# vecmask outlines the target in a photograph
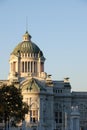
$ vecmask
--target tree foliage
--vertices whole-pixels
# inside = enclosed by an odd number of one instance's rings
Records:
[[[0,90],[0,118],[2,118],[6,121],[5,122],[10,119],[15,119],[13,120],[17,122],[16,123],[19,121],[24,119],[26,113],[28,113],[28,106],[27,104],[23,102],[23,97],[21,93],[21,90],[18,89],[13,85],[8,86],[4,85]]]

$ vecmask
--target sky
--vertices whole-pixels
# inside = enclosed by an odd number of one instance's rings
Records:
[[[19,42],[21,42],[23,34],[26,32],[26,28],[27,28],[29,33],[32,37],[32,41],[39,46],[39,47],[43,52],[46,59],[45,64],[45,72],[52,75],[52,79],[55,80],[62,80],[66,77],[69,77],[72,89],[72,91],[87,91],[87,0],[0,0],[0,63],[0,80],[9,78],[8,77],[9,71],[9,60],[10,54]],[[27,19],[27,25],[26,22],[26,17]]]

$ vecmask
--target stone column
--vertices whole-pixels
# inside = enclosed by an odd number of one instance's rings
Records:
[[[31,60],[30,62],[30,75],[31,73]]]
[[[40,78],[41,70],[41,59],[39,57],[38,64],[38,72]]]
[[[32,63],[32,71],[34,75],[34,60]]]
[[[78,110],[78,106],[74,107],[72,107],[71,118],[71,122],[70,126],[71,130],[80,130],[80,125],[79,121],[80,117],[80,114]]]
[[[65,130],[67,130],[67,112],[65,112]]]
[[[50,109],[52,110],[49,111],[53,113],[50,113],[51,121],[51,126],[50,130],[54,130],[55,128],[54,116],[53,111],[54,111],[53,108],[53,96],[49,99],[51,99],[50,103],[51,107]]]
[[[39,120],[38,118],[39,122],[38,130],[43,130],[42,123],[43,125],[43,98],[41,96],[39,103],[39,115],[38,116]]]

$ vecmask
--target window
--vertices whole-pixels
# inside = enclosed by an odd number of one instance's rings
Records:
[[[44,64],[45,63],[41,62],[41,72],[45,71],[44,70]]]
[[[32,129],[35,130],[36,130],[36,128]]]
[[[15,73],[16,69],[16,62],[13,62],[13,70]]]
[[[54,89],[53,91],[56,93],[60,93],[61,94],[63,92],[62,89]]]
[[[30,72],[30,62],[28,62],[28,72]]]
[[[34,74],[36,70],[35,69],[35,61],[34,64]]]
[[[31,110],[30,113],[30,117],[31,115],[30,120],[31,122],[36,123],[38,120],[38,110]]]
[[[62,112],[55,112],[55,122],[58,123],[62,123]]]
[[[24,72],[24,62],[22,62],[22,72]]]
[[[25,72],[27,72],[27,62],[25,62]]]

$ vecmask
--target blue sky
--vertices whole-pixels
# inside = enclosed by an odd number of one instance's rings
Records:
[[[10,54],[14,48],[18,43],[22,41],[22,35],[25,33],[26,29],[26,16],[28,19],[28,30],[29,32],[32,36],[32,41],[36,43],[41,49],[43,51],[44,55],[46,58],[45,66],[45,70],[48,74],[52,74],[52,79],[61,80],[66,77],[70,77],[70,81],[72,86],[72,90],[76,90],[87,91],[87,37],[87,0],[0,0],[0,58],[1,62],[0,67],[0,79],[7,79],[9,71],[9,60]]]

